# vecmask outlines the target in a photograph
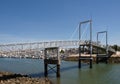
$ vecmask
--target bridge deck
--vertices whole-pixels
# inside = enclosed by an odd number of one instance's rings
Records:
[[[67,41],[56,41],[42,42],[27,43],[22,43],[10,44],[6,44],[0,45],[0,54],[4,56],[11,56],[9,55],[14,56],[21,56],[32,55],[32,52],[34,52],[38,55],[42,53],[42,50],[44,50],[44,48],[53,47],[74,47],[72,46],[77,47],[80,45],[78,44],[83,45],[87,45],[85,44],[89,45],[89,41],[83,41],[73,40],[69,40]],[[105,46],[101,45],[97,45],[97,44],[96,42],[92,42],[92,46],[94,47],[98,47],[105,50]],[[109,48],[108,47],[108,51],[114,53],[115,51],[113,49]]]

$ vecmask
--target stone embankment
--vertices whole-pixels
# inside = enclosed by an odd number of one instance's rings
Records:
[[[0,72],[0,84],[52,84],[50,80],[46,78],[33,78],[26,76],[28,75],[15,74],[7,72]]]

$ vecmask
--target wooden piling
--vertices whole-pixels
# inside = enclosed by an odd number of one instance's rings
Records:
[[[98,61],[98,57],[96,55],[96,64],[100,63]]]
[[[60,77],[60,66],[61,65],[57,64],[57,71],[56,76],[59,77]]]
[[[81,59],[79,57],[79,61],[78,68],[81,68]]]
[[[46,78],[48,75],[48,64],[44,63],[44,74]]]
[[[90,58],[90,68],[92,68],[92,58]]]

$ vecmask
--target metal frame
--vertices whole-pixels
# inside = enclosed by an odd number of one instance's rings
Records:
[[[82,41],[81,36],[81,25],[83,24],[90,23],[90,39],[89,43],[90,49],[90,59],[89,57],[90,63],[90,68],[92,68],[92,58],[91,60],[92,56],[92,20],[88,20],[86,21],[80,22],[79,27],[79,62],[78,67],[81,68],[81,58],[80,60],[81,56],[81,47],[80,42]]]
[[[100,31],[102,32],[97,32],[97,44],[99,47],[99,35],[102,34],[106,34],[106,54],[104,55],[100,55],[99,52],[98,47],[97,49],[97,53],[96,62],[98,65],[99,61],[99,58],[101,57],[107,59],[105,60],[107,65],[108,52],[108,37],[107,33],[108,35],[107,31]]]
[[[108,57],[108,37],[107,33],[108,35],[107,31],[103,31],[101,32],[97,32],[97,45],[99,45],[99,36],[100,34],[104,34],[105,32],[106,36],[106,54]],[[98,47],[97,50],[97,56],[99,52],[98,51]]]

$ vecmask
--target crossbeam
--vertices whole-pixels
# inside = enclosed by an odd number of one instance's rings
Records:
[[[83,24],[91,22],[93,20],[89,20],[85,21],[79,23],[82,24]]]

